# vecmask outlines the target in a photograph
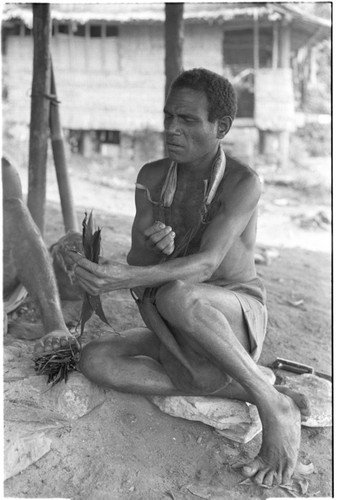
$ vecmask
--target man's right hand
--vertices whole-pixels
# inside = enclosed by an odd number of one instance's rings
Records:
[[[144,231],[144,235],[147,243],[148,248],[157,253],[162,253],[166,255],[171,255],[173,252],[175,247],[174,244],[175,234],[171,227],[166,225],[160,221],[156,221],[154,224]]]

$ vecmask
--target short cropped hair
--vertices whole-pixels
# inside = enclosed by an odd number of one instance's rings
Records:
[[[211,123],[225,116],[230,116],[233,122],[236,115],[237,109],[237,99],[235,91],[228,79],[212,71],[202,68],[196,68],[182,72],[173,82],[169,91],[182,88],[189,88],[197,91],[201,91],[205,93],[208,100],[208,119]]]

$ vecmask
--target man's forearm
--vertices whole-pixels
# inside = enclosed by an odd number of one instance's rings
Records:
[[[113,280],[112,289],[132,288],[139,286],[151,287],[159,286],[171,281],[175,281],[180,279],[197,283],[205,281],[210,278],[213,272],[212,267],[201,253],[197,254],[178,258],[159,264],[147,266],[123,266],[123,271],[115,273],[115,267],[112,263],[108,266],[107,273],[109,273]]]

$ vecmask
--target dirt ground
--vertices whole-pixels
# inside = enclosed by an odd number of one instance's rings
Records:
[[[5,481],[5,496],[24,498],[70,498],[76,500],[191,500],[201,498],[233,500],[280,498],[290,497],[286,490],[278,487],[268,490],[249,484],[239,485],[243,477],[230,466],[235,462],[253,457],[261,445],[261,434],[245,445],[226,439],[204,424],[171,417],[162,413],[143,397],[109,391],[105,403],[66,428],[54,431],[52,449],[48,454],[19,474]],[[322,371],[331,373],[330,163],[329,158],[307,159],[306,164],[292,166],[287,172],[260,165],[258,170],[265,185],[261,201],[257,251],[262,259],[257,266],[259,276],[264,280],[268,293],[269,321],[267,337],[261,361],[265,365],[281,357],[309,364]],[[124,260],[130,244],[130,232],[134,210],[133,185],[137,171],[137,167],[110,165],[106,160],[83,161],[73,157],[69,165],[79,223],[83,219],[84,210],[94,209],[97,224],[102,227],[103,249],[104,256]],[[332,428],[302,428],[300,461],[314,464],[314,472],[308,477],[309,487],[305,497],[332,497]],[[108,293],[103,299],[103,306],[110,322],[118,332],[143,323],[128,291]],[[49,245],[62,236],[64,231],[53,169],[49,166],[45,239]],[[83,342],[112,331],[94,318],[88,323]],[[78,306],[64,302],[65,319],[78,319]],[[21,177],[26,190],[27,170],[19,164]]]

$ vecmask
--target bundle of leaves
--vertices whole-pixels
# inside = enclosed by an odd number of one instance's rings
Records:
[[[75,343],[65,348],[60,349],[56,351],[46,353],[42,353],[34,357],[35,366],[35,370],[38,375],[48,375],[47,384],[51,384],[51,387],[63,380],[67,382],[69,373],[77,369],[77,365],[80,358],[80,349]]]
[[[101,243],[101,229],[99,228],[94,232],[94,224],[92,210],[88,218],[85,211],[85,217],[82,223],[83,230],[82,234],[82,238],[85,257],[89,260],[95,263],[98,263],[99,259]],[[107,320],[102,307],[100,296],[93,296],[86,292],[85,291],[81,314],[81,336],[83,333],[85,324],[91,317],[94,312],[104,323],[110,326]]]
[[[33,360],[35,363],[35,371],[40,375],[48,375],[47,384],[51,384],[51,387],[63,380],[67,382],[69,373],[77,369],[77,366],[80,359],[80,347],[74,344],[56,351],[38,354]],[[88,217],[86,212],[82,225],[83,229],[82,234],[82,238],[84,254],[87,259],[93,262],[98,263],[100,251],[101,235],[101,229],[93,230],[94,225],[92,211]],[[105,316],[99,296],[92,296],[85,291],[80,320],[81,326],[80,337],[83,333],[85,324],[91,317],[94,313],[104,322],[110,326]]]

